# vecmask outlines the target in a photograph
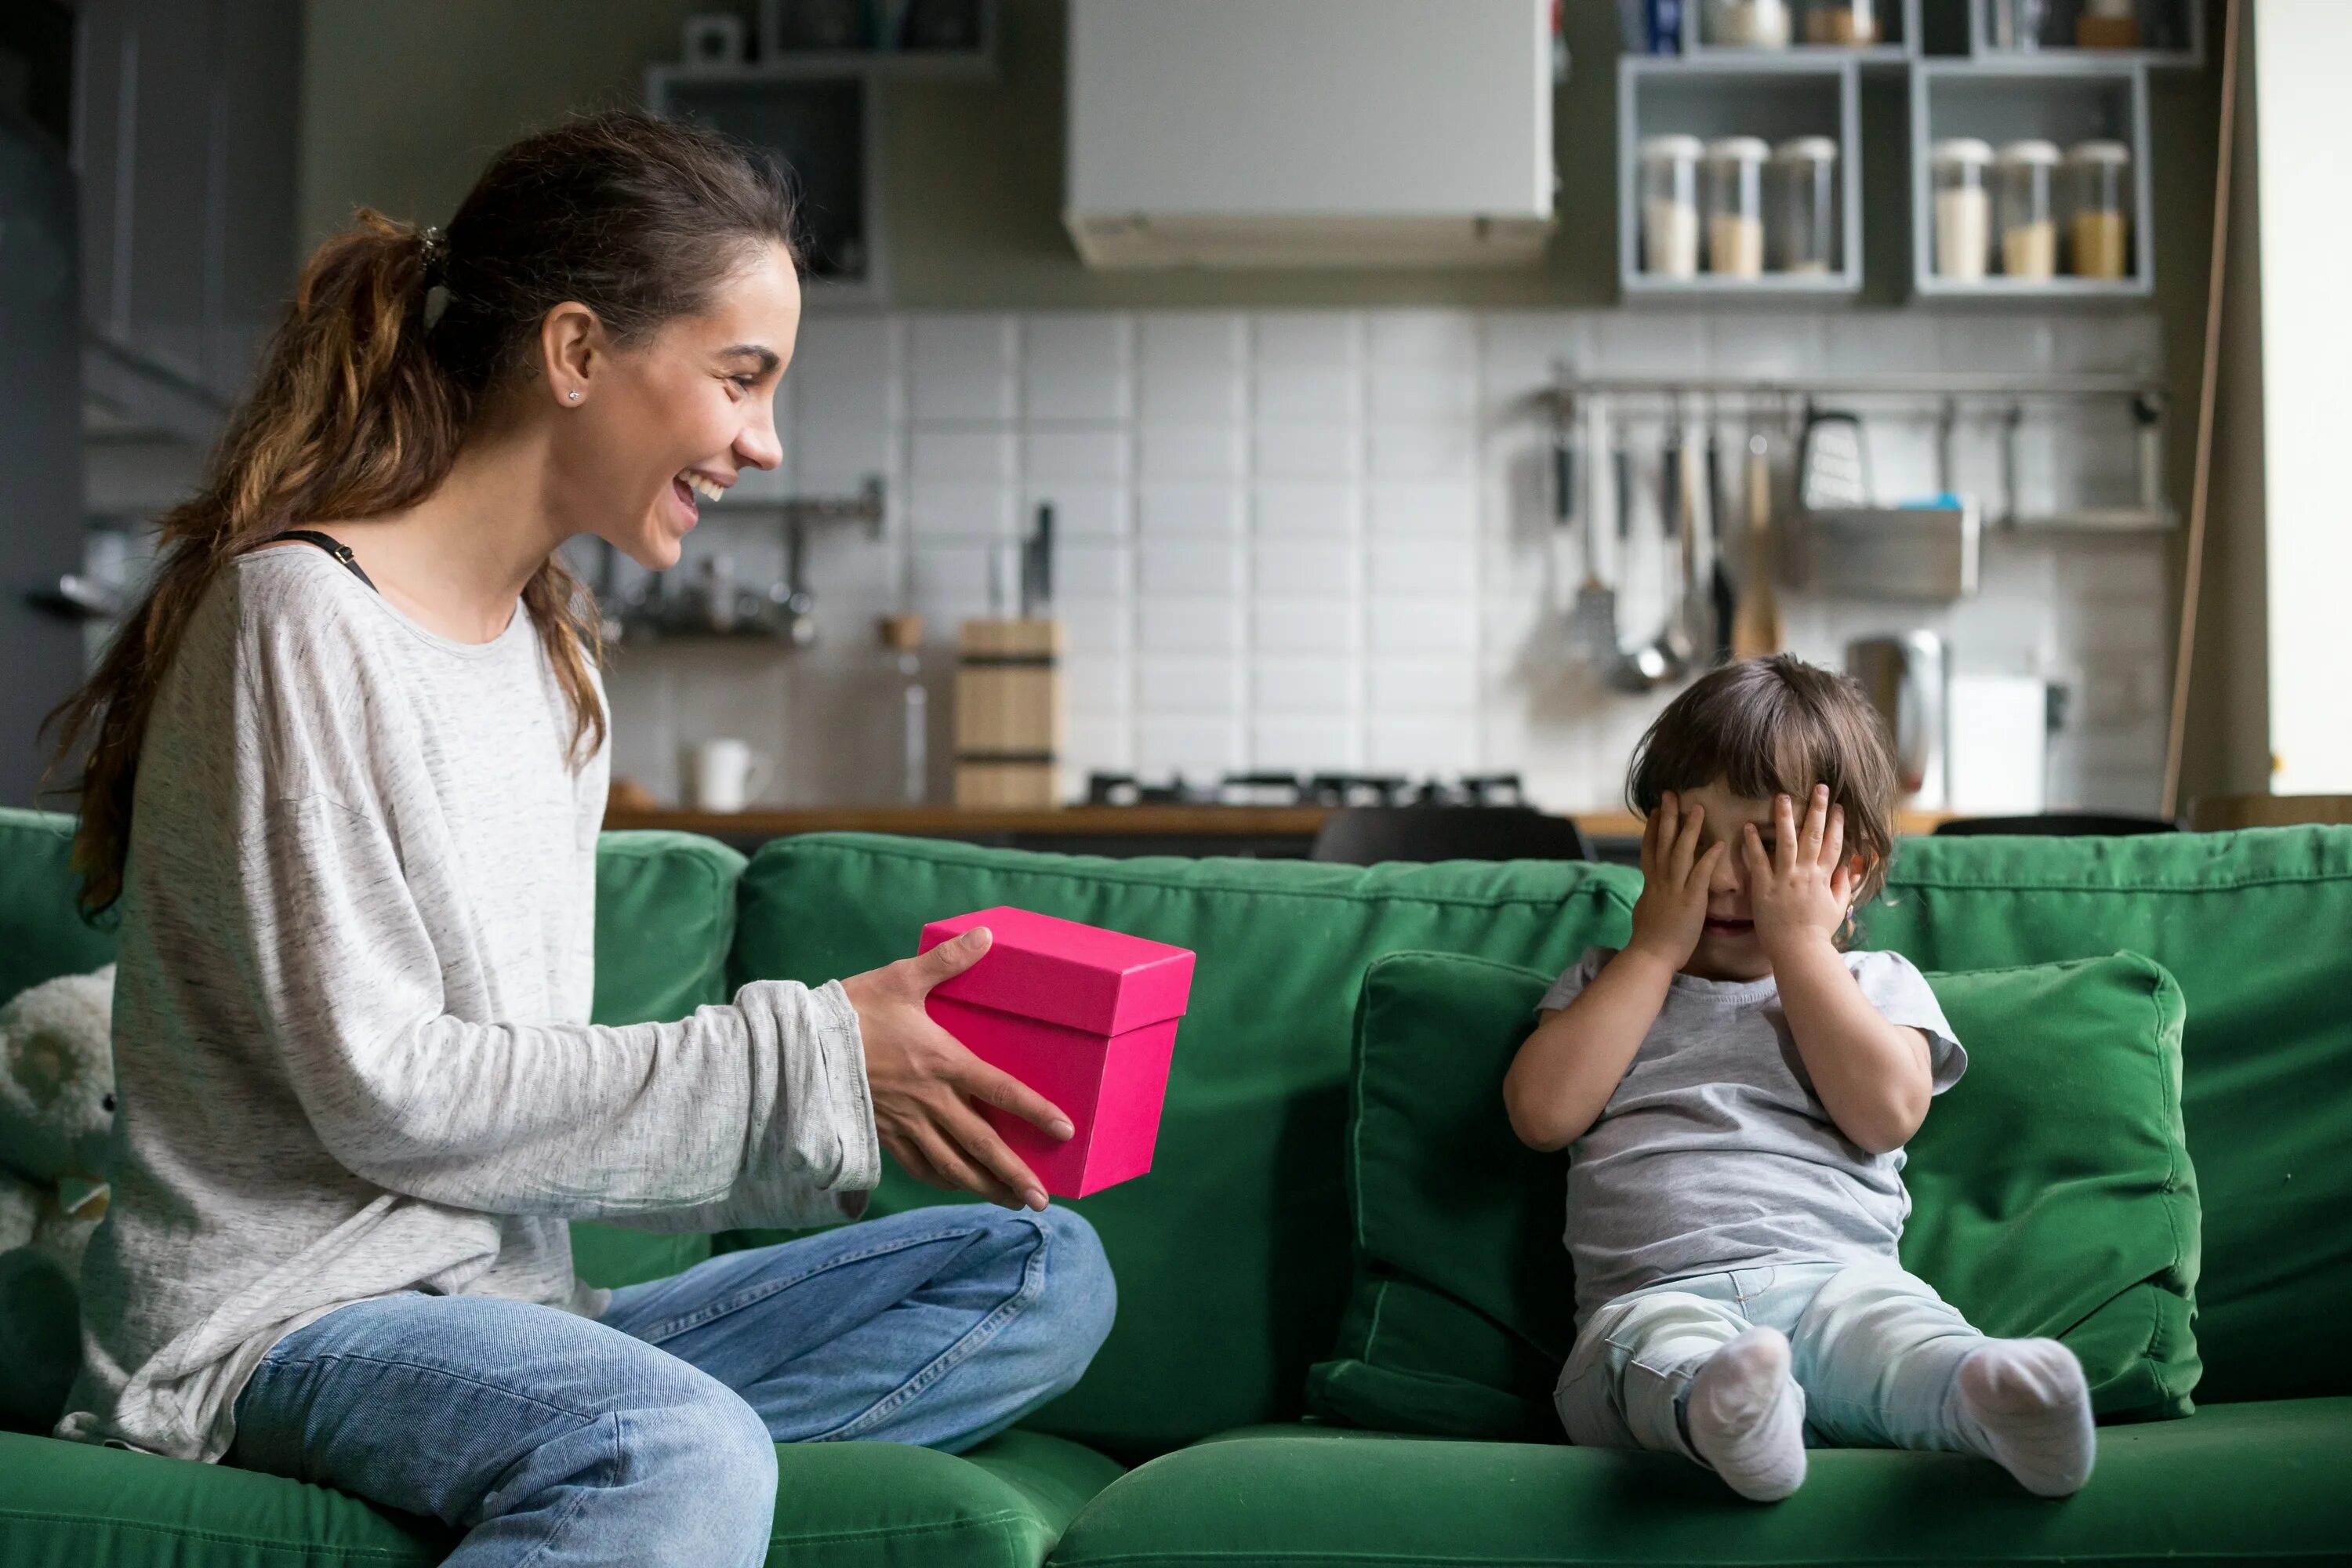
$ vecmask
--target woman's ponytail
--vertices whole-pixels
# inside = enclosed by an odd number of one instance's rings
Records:
[[[159,519],[158,562],[145,594],[121,624],[90,678],[48,717],[60,760],[80,754],[80,820],[72,856],[85,914],[101,912],[120,897],[130,832],[133,786],[148,718],[191,616],[222,571],[237,556],[299,521],[369,516],[412,504],[432,491],[454,462],[464,419],[465,394],[436,368],[424,339],[432,238],[362,208],[356,227],[322,244],[303,271],[292,307],[265,351],[253,393],[234,416],[195,496]]]

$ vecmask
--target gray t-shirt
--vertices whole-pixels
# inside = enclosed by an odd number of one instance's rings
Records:
[[[1570,1148],[1566,1240],[1576,1271],[1579,1324],[1606,1301],[1651,1284],[1705,1273],[1797,1263],[1892,1261],[1911,1204],[1902,1181],[1903,1150],[1874,1155],[1844,1137],[1815,1094],[1780,1005],[1775,981],[1717,982],[1677,973],[1656,1021],[1598,1120]],[[1961,1077],[1968,1060],[1925,977],[1901,954],[1873,951],[1844,955],[1865,996],[1891,1024],[1921,1029],[1929,1039],[1933,1090],[1939,1094]],[[1539,1008],[1565,1007],[1616,951],[1592,948],[1549,989]]]
[[[584,1217],[656,1230],[802,1225],[859,1212],[880,1167],[856,1017],[841,989],[760,981],[681,1021],[592,1026],[596,846],[607,777],[604,754],[570,766],[571,712],[525,611],[488,644],[455,643],[416,626],[317,549],[289,545],[242,556],[197,607],[156,698],[137,780],[112,1030],[120,1096],[110,1155],[111,1206],[89,1247],[83,1279],[83,1367],[58,1434],[207,1460],[231,1444],[233,1402],[258,1360],[280,1337],[342,1304],[407,1290],[502,1296],[597,1316],[606,1296],[574,1278],[566,1220]]]

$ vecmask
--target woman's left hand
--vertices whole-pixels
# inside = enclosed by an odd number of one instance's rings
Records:
[[[1832,941],[1850,915],[1855,876],[1843,851],[1843,808],[1830,805],[1828,786],[1817,785],[1810,797],[1801,829],[1797,826],[1793,803],[1786,794],[1774,797],[1774,842],[1768,851],[1755,825],[1745,827],[1741,843],[1742,864],[1758,938],[1768,952],[1814,934]]]

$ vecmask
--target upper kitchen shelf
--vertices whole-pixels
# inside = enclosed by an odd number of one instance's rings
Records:
[[[1898,67],[1917,54],[1921,34],[1921,0],[1687,0],[1682,8],[1681,58],[1687,59],[1720,58],[1763,66],[1775,61],[1853,60],[1865,67]]]
[[[1974,60],[1995,65],[2038,60],[2064,64],[2099,62],[2190,68],[2204,65],[2205,0],[1967,0],[1967,52]],[[2118,9],[2125,15],[2101,15]]]
[[[1619,257],[1621,289],[1628,299],[1760,298],[1817,299],[1854,295],[1861,287],[1858,64],[1825,50],[1800,56],[1726,50],[1690,56],[1624,56],[1619,60]]]
[[[2020,55],[1998,64],[1959,59],[1915,61],[1910,83],[1912,283],[1916,296],[1940,300],[2131,300],[2147,298],[2154,289],[2149,129],[2146,69],[2130,62]]]

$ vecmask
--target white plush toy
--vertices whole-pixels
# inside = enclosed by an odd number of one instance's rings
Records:
[[[113,966],[91,973],[59,977],[31,987],[0,1009],[0,1415],[17,1424],[47,1425],[64,1397],[79,1356],[78,1286],[82,1254],[107,1205],[102,1173],[115,1104],[110,1037]]]

